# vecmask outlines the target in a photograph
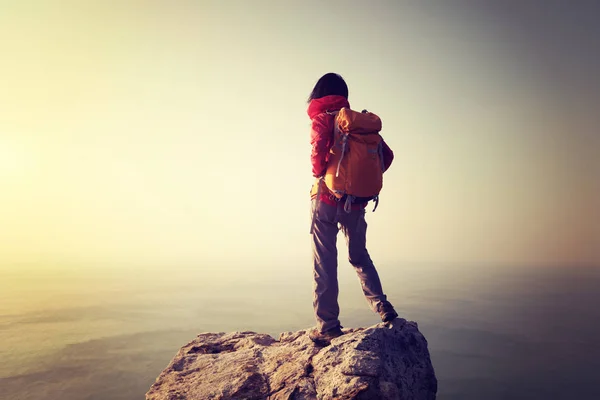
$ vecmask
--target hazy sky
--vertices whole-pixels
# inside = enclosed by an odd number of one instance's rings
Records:
[[[0,1],[0,268],[22,264],[233,265],[237,268],[310,263],[309,190],[312,182],[306,97],[321,74],[337,71],[348,81],[352,108],[372,110],[383,119],[383,136],[395,152],[395,162],[385,176],[380,206],[375,213],[368,212],[370,250],[377,263],[435,263],[600,265],[600,37],[598,1],[238,1]]]

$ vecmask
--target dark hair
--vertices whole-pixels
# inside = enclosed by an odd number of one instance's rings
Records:
[[[314,87],[308,99],[308,103],[309,102],[314,99],[316,99],[330,95],[338,95],[343,97],[348,98],[348,87],[346,83],[342,77],[338,74],[334,73],[327,73],[320,78]]]

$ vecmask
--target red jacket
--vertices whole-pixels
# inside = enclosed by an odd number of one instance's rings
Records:
[[[330,150],[334,142],[333,131],[333,127],[334,115],[325,113],[328,111],[337,111],[344,107],[350,108],[349,102],[345,97],[336,95],[331,95],[311,100],[307,112],[312,122],[310,140],[312,147],[311,157],[312,173],[314,177],[319,177],[325,174],[327,166],[329,160]],[[394,156],[392,151],[384,140],[383,145],[383,152],[384,172],[390,167]],[[331,205],[337,205],[336,201],[330,198],[330,193],[321,193],[320,200]],[[365,205],[358,204],[354,206],[364,207]]]

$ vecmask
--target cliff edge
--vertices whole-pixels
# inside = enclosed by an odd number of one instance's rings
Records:
[[[269,335],[252,332],[203,333],[181,348],[165,370],[159,376],[146,395],[146,400],[244,399],[292,400],[325,399],[400,399],[431,400],[436,398],[437,383],[425,337],[419,332],[417,323],[398,318],[390,323],[382,323],[366,328],[344,329],[345,335],[332,340],[331,345],[324,347],[316,346],[308,337],[308,330],[282,333],[278,341]]]

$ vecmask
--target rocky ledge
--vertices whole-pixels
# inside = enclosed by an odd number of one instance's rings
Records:
[[[385,324],[381,323],[368,328],[345,329],[343,336],[332,340],[331,345],[324,347],[315,346],[308,337],[308,330],[282,333],[278,341],[266,334],[250,332],[216,333],[202,333],[181,349],[167,367],[159,376],[146,395],[146,400],[240,399],[297,400],[304,399],[436,399],[437,383],[425,337],[419,332],[417,324],[398,318],[391,323]]]

